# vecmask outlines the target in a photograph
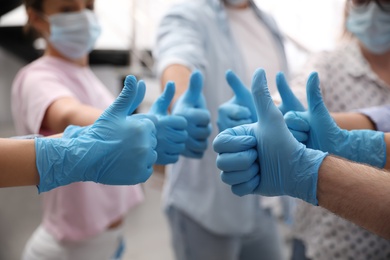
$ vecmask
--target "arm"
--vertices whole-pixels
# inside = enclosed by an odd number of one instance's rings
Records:
[[[189,81],[191,74],[191,70],[185,66],[183,65],[175,64],[167,67],[164,71],[161,78],[162,90],[169,80],[175,82],[176,90],[175,95],[172,101],[172,104],[176,104],[175,103],[180,96],[182,96],[187,89]]]
[[[363,114],[359,113],[331,113],[332,116],[335,121],[340,128],[348,130],[361,129],[365,129],[376,130],[375,124],[374,123],[370,118]]]
[[[0,139],[0,188],[7,187],[20,186],[37,185],[39,182],[39,175],[35,163],[35,151],[34,140],[20,140],[4,139]]]
[[[364,165],[354,163],[330,156],[325,158],[319,170],[317,194],[319,205],[346,219],[351,221],[387,239],[390,239],[390,227],[388,220],[390,217],[390,173]]]
[[[45,129],[49,129],[56,132],[62,132],[69,125],[77,125],[84,126],[93,124],[99,117],[103,111],[87,105],[84,105],[74,98],[67,97],[65,98],[61,98],[55,101],[50,105],[46,111],[41,127]]]

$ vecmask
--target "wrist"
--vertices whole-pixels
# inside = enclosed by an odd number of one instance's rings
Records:
[[[329,154],[321,151],[305,148],[302,153],[298,163],[297,162],[298,168],[294,169],[294,174],[295,174],[293,182],[293,189],[289,195],[303,200],[318,207],[317,191],[318,179],[318,173],[321,166],[324,160]]]

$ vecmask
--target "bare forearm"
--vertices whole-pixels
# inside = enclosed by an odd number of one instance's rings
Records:
[[[162,86],[163,89],[168,81],[172,81],[175,83],[176,89],[175,95],[173,99],[172,104],[174,104],[179,97],[186,91],[191,74],[191,73],[190,69],[182,65],[172,65],[168,67],[167,67],[163,73],[161,80]]]
[[[318,188],[317,193],[319,205],[342,217],[363,227],[387,239],[390,239],[390,224],[387,222],[390,217],[390,173],[364,165],[350,162],[336,157],[328,156],[324,161],[320,168],[318,178]]]
[[[47,110],[43,121],[41,126],[45,129],[48,129],[55,132],[63,132],[68,125],[75,125],[84,126],[93,124],[99,117],[103,111],[99,109],[80,103],[79,101],[72,98],[64,98],[54,102]]]
[[[22,140],[0,139],[0,187],[26,186],[31,185],[37,185],[39,182],[39,175],[36,167],[35,150],[34,140]]]
[[[343,129],[349,130],[366,129],[375,130],[375,127],[372,121],[366,116],[362,114],[358,113],[333,113],[331,114],[334,119],[339,127]]]

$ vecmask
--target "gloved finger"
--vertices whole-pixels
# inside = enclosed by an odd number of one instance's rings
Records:
[[[205,152],[195,152],[190,150],[186,148],[181,154],[186,157],[190,158],[201,159],[203,157],[204,153]]]
[[[193,152],[203,152],[207,149],[208,145],[207,140],[196,140],[190,136],[187,138],[186,145],[186,149],[188,149],[192,151]]]
[[[193,125],[189,125],[187,128],[188,136],[193,138],[197,140],[203,140],[207,139],[210,135],[211,133],[211,129],[209,126],[205,127],[200,127]]]
[[[187,103],[196,106],[201,96],[203,88],[203,77],[202,73],[198,70],[195,70],[191,75],[189,85],[187,90],[184,95],[183,100]]]
[[[279,107],[280,111],[284,114],[288,112],[293,110],[296,111],[305,111],[305,108],[294,94],[288,84],[284,74],[280,71],[276,76],[276,82],[278,90],[282,100],[282,104]]]
[[[296,131],[296,130],[289,129],[289,130],[296,140],[300,142],[300,143],[304,143],[304,145],[307,141],[309,137],[307,132]]]
[[[243,196],[250,194],[252,194],[257,187],[258,187],[260,183],[260,179],[259,175],[254,176],[250,181],[243,183],[235,185],[233,185],[231,189],[234,194],[240,196],[240,197]]]
[[[185,131],[181,131],[173,130],[173,129],[170,131],[166,131],[164,136],[163,137],[170,145],[174,145],[183,144],[187,141],[188,137],[188,133]]]
[[[195,109],[189,109],[187,114],[177,114],[178,116],[182,116],[187,120],[188,124],[193,124],[199,126],[208,126],[210,122],[210,113],[208,110],[204,109],[193,108]]]
[[[249,181],[259,173],[259,167],[258,163],[254,163],[247,169],[242,171],[226,172],[222,171],[221,174],[221,180],[225,183],[229,185],[235,185],[243,183]]]
[[[237,99],[237,100],[241,101],[245,103],[247,99],[248,93],[250,96],[250,92],[242,82],[239,78],[232,70],[228,70],[225,75],[227,81],[229,85],[232,89]]]
[[[264,69],[257,69],[253,76],[252,85],[252,93],[256,108],[257,112],[258,124],[269,124],[269,118],[271,118],[275,121],[272,123],[281,123],[283,119],[282,115],[279,109],[275,106],[268,89],[266,77]],[[284,120],[283,123],[284,125]]]
[[[236,135],[228,132],[231,132],[227,130],[229,130],[233,131],[232,129],[228,129],[221,133],[214,139],[213,144],[214,151],[218,153],[232,153],[244,151],[255,148],[257,144],[257,140],[256,140],[255,136],[247,135],[236,136]]]
[[[217,166],[220,170],[229,172],[240,171],[244,171],[250,168],[252,164],[256,161],[258,155],[256,150],[255,149],[251,149],[245,151],[233,153],[225,153],[219,154],[216,161],[217,165]]]
[[[231,104],[226,104],[222,105],[218,108],[218,112],[219,116],[227,117],[233,120],[239,120],[246,119],[250,119],[251,115],[251,111],[246,107],[239,105],[229,103]]]
[[[226,119],[221,121],[217,121],[217,125],[218,125],[220,132],[228,128],[233,128],[241,125],[253,123],[251,119],[239,120],[232,120],[228,118]]]
[[[137,92],[137,81],[135,77],[131,75],[130,75],[126,77],[124,87],[120,94],[114,102],[114,103],[110,105],[110,107],[105,110],[101,117],[111,117],[122,118],[128,115],[129,112],[133,105]]]
[[[165,116],[160,118],[159,121],[159,125],[170,128],[176,130],[183,130],[187,129],[187,120],[183,117],[181,116],[171,115],[169,116]]]
[[[308,121],[304,119],[304,113],[306,112],[300,112],[290,111],[284,115],[284,119],[286,124],[289,129],[305,132],[308,132],[310,129],[310,125]]]
[[[168,114],[168,109],[171,103],[175,93],[175,86],[174,82],[169,82],[167,83],[163,92],[160,96],[153,104],[150,110],[150,113],[157,115],[163,116]]]
[[[328,114],[330,118],[329,113],[323,101],[323,100],[320,88],[320,81],[318,75],[318,73],[314,72],[310,74],[310,75],[307,82],[307,96],[309,111],[313,114],[320,114],[320,115],[324,114]]]
[[[163,153],[165,154],[158,154],[158,158],[156,164],[163,165],[172,164],[177,162],[179,158],[180,154],[169,154]]]
[[[153,166],[155,163],[157,159],[157,153],[154,151],[153,151],[148,158],[148,161],[145,169],[143,169],[144,173],[145,174],[140,175],[139,179],[138,179],[137,183],[145,183],[151,176],[153,172]]]
[[[139,80],[137,84],[137,92],[134,101],[129,110],[128,115],[130,115],[134,113],[134,112],[142,102],[145,96],[146,88],[146,86],[143,80]]]
[[[127,118],[125,119],[130,120],[136,120],[147,119],[153,122],[154,125],[156,126],[158,122],[158,118],[157,120],[156,116],[149,114],[133,114],[135,115],[127,116]]]

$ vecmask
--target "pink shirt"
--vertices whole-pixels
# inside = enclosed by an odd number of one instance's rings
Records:
[[[114,98],[92,72],[89,67],[81,67],[57,58],[44,56],[25,67],[18,73],[14,81],[12,91],[12,110],[15,123],[18,134],[30,134],[34,133],[51,134],[41,129],[41,124],[47,109],[55,100],[66,97],[74,97],[84,104],[103,109],[110,105]],[[77,241],[89,238],[102,232],[113,222],[124,216],[129,209],[143,201],[143,194],[140,186],[108,186],[89,182],[85,183],[76,183],[55,189],[43,194],[43,225],[57,240],[64,240]]]

